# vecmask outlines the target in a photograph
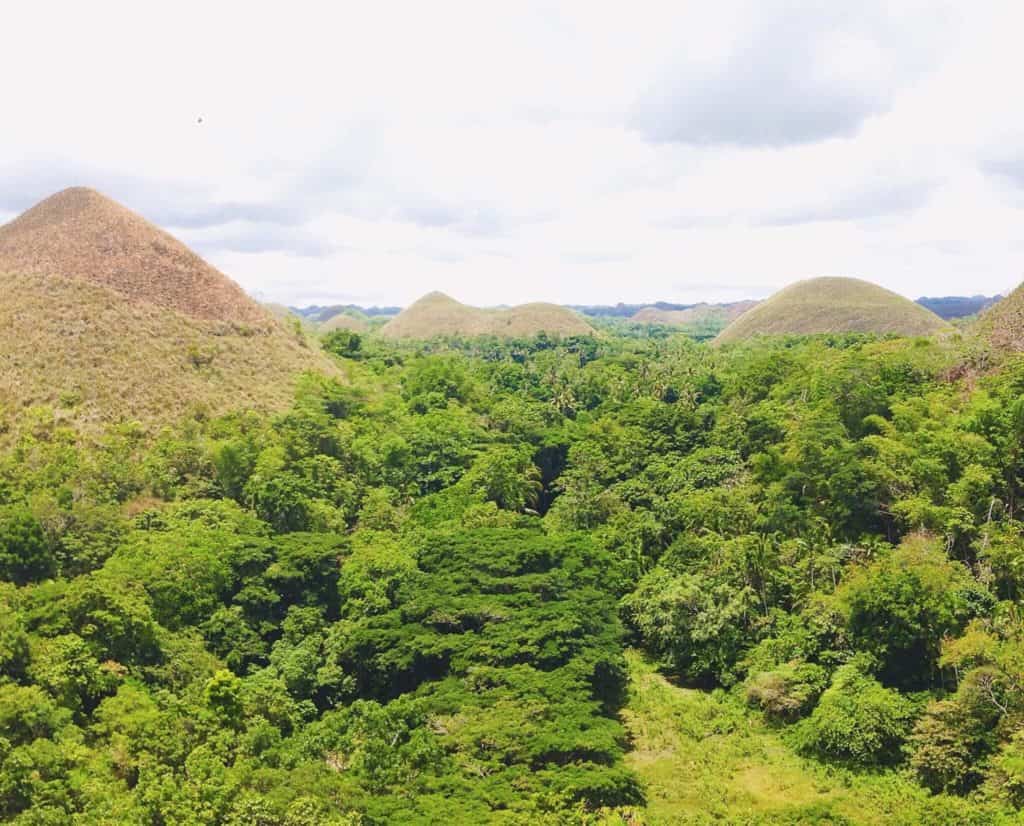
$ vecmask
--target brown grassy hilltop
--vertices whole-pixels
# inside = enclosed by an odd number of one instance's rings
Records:
[[[49,197],[0,229],[0,271],[25,275],[60,276],[80,279],[115,291],[130,301],[153,304],[195,318],[267,327],[268,315],[237,285],[172,236],[145,220],[139,215],[91,189],[76,186]]]
[[[281,325],[231,281],[170,236],[128,210],[90,190],[74,189],[54,195],[0,230],[0,427],[27,406],[49,403],[77,426],[88,430],[108,421],[137,420],[153,425],[170,421],[197,407],[213,414],[246,408],[275,412],[289,406],[298,373],[308,369],[338,373],[332,362]]]
[[[714,320],[729,323],[760,302],[753,300],[740,301],[720,304],[700,303],[684,310],[663,310],[653,306],[643,308],[633,315],[631,320],[640,323],[674,326],[683,326],[695,323]]]
[[[568,308],[546,303],[532,303],[504,309],[484,309],[467,306],[440,292],[431,292],[417,301],[381,328],[381,334],[389,338],[427,339],[437,336],[461,336],[470,337],[488,335],[511,338],[528,337],[543,332],[555,336],[584,335],[594,333],[593,328],[580,316]]]
[[[985,338],[996,349],[1009,352],[1024,352],[1024,283],[1011,293],[997,302],[981,314],[974,326],[975,331]]]
[[[721,343],[735,342],[759,335],[772,335],[858,332],[912,336],[922,336],[950,329],[949,325],[924,307],[879,286],[859,279],[824,277],[797,282],[781,290],[731,323],[714,341]]]

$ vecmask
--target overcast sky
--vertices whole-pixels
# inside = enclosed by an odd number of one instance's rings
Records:
[[[349,302],[403,304],[434,288],[476,305],[547,300],[569,303],[724,300],[758,297],[796,279],[824,275],[862,276],[909,296],[1000,292],[1024,279],[1024,139],[1022,5],[1019,1],[700,2],[432,3],[94,2],[18,3],[4,9],[0,49],[0,222],[66,185],[88,185],[107,193],[178,235],[259,298],[293,304]]]

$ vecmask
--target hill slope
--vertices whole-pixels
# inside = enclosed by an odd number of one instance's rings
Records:
[[[553,335],[586,335],[594,332],[593,328],[581,317],[567,308],[548,303],[532,303],[504,309],[481,309],[462,304],[442,293],[432,292],[417,301],[381,328],[382,335],[392,338],[427,339],[437,336],[473,336],[490,335],[512,338],[531,336],[543,332]]]
[[[42,201],[0,229],[0,272],[76,278],[113,290],[132,303],[149,303],[196,318],[248,325],[267,326],[270,318],[241,288],[173,237],[137,214],[93,190],[81,187],[66,189]]]
[[[899,295],[874,284],[859,279],[824,277],[797,282],[781,290],[734,321],[715,340],[720,343],[735,342],[757,335],[772,335],[857,332],[886,334],[890,333],[908,336],[926,335],[948,329],[948,325],[930,311]]]
[[[198,407],[214,414],[249,407],[268,412],[288,407],[298,373],[310,369],[337,374],[338,368],[321,352],[308,348],[232,282],[176,240],[128,210],[89,190],[75,189],[54,195],[0,230],[0,417],[14,416],[28,405],[55,404],[64,418],[87,430],[108,421],[137,420],[156,426]]]
[[[1015,290],[982,313],[974,328],[997,349],[1012,352],[1024,352],[1024,283]]]

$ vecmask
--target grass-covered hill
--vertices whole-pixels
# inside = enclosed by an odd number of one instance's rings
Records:
[[[296,377],[307,368],[336,373],[337,368],[250,298],[234,283],[169,235],[136,214],[88,189],[70,189],[51,197],[0,229],[0,408],[9,416],[31,405],[54,404],[61,415],[86,428],[126,418],[154,424],[174,420],[193,408],[215,413],[247,407],[270,411],[284,408],[292,398]]]
[[[822,333],[872,333],[911,336],[927,335],[947,329],[947,325],[932,312],[897,294],[866,281],[850,278],[823,277],[798,282],[785,288],[735,320],[715,339],[720,343],[736,342],[759,335],[800,335]]]
[[[568,308],[548,303],[532,303],[501,309],[478,308],[463,304],[440,292],[431,292],[404,310],[381,329],[381,334],[388,338],[424,340],[440,336],[456,336],[469,337],[489,335],[507,338],[516,338],[532,336],[542,332],[554,336],[586,335],[594,332],[593,328],[580,316]]]
[[[356,314],[356,311],[342,311],[321,322],[317,327],[320,332],[325,333],[332,332],[336,330],[344,330],[361,334],[369,332],[372,328],[370,323],[366,318]]]
[[[1024,352],[1024,283],[1018,288],[985,311],[977,321],[976,328],[996,349],[1011,352]]]
[[[0,271],[23,275],[60,276],[80,279],[112,290],[130,302],[156,305],[194,318],[264,327],[268,326],[268,314],[237,285],[172,236],[130,210],[89,188],[68,188],[46,199],[0,229]]]

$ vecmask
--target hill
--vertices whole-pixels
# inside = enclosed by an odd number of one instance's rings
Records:
[[[648,307],[653,307],[660,310],[685,310],[695,305],[689,304],[680,304],[662,301],[658,301],[650,304],[628,304],[620,302],[614,305],[581,305],[571,304],[565,306],[585,316],[601,318],[613,318],[626,319],[630,318],[640,311]]]
[[[371,318],[396,316],[403,308],[394,306],[374,306],[365,307],[353,304],[333,305],[328,306],[314,305],[303,307],[290,307],[291,311],[313,323],[322,323],[340,313],[346,312]]]
[[[212,414],[247,407],[269,412],[288,407],[298,373],[310,369],[337,373],[332,361],[278,322],[231,281],[174,238],[123,207],[89,190],[73,189],[51,197],[0,229],[0,411],[8,415],[31,405],[56,405],[62,417],[85,429],[110,421],[134,420],[160,425],[198,407]]]
[[[919,297],[916,303],[930,310],[944,320],[950,320],[972,316],[981,312],[1000,300],[1000,296],[973,295],[975,296]]]
[[[720,343],[740,341],[757,335],[772,335],[859,332],[910,336],[927,335],[947,329],[948,325],[930,311],[899,295],[869,282],[851,278],[822,277],[798,282],[781,290],[731,323],[715,340]]]
[[[726,324],[734,320],[760,302],[747,300],[722,304],[713,304],[701,303],[682,310],[664,310],[655,306],[645,307],[631,317],[634,322],[672,326],[684,326],[690,324],[715,321]]]
[[[267,328],[270,317],[236,284],[179,241],[130,210],[89,188],[68,188],[46,199],[0,229],[0,271],[25,275],[55,275],[80,279],[115,291],[132,303],[150,303],[191,317]]]
[[[1020,284],[1015,290],[982,313],[975,325],[975,329],[997,349],[1012,352],[1024,352],[1024,284]]]
[[[465,305],[440,292],[432,292],[417,301],[381,328],[382,335],[392,338],[427,339],[437,336],[459,336],[472,337],[486,335],[513,338],[533,336],[541,332],[556,336],[582,335],[591,334],[595,331],[584,319],[566,307],[544,303],[531,303],[509,308],[493,309],[476,308]]]
[[[320,323],[317,328],[320,332],[324,333],[331,332],[335,330],[345,330],[362,334],[370,331],[372,328],[370,324],[365,318],[361,318],[350,311],[342,311],[328,318]]]

